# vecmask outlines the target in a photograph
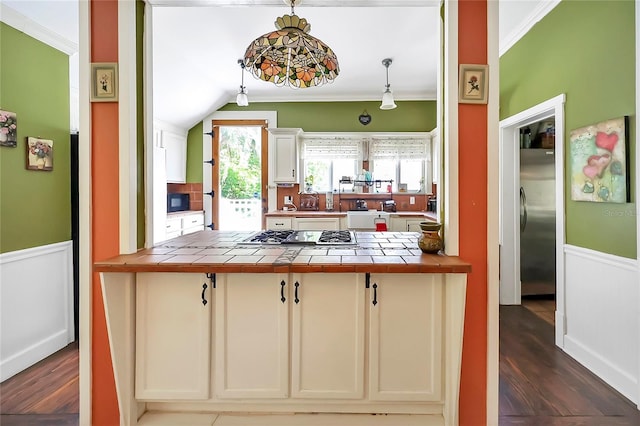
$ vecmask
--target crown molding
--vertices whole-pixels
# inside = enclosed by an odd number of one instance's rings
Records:
[[[50,30],[13,9],[0,2],[0,21],[54,48],[63,52],[68,55],[72,55],[78,52],[79,49],[78,44],[73,42]]]
[[[443,0],[303,0],[300,5],[306,7],[439,7]],[[145,2],[153,6],[190,7],[208,6],[231,7],[285,7],[290,2],[283,0],[145,0]]]
[[[501,56],[509,50],[514,45],[537,23],[542,19],[553,9],[559,4],[561,0],[546,0],[540,2],[533,10],[526,19],[508,35],[503,39],[499,50],[499,56]]]

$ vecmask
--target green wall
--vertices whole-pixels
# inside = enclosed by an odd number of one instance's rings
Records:
[[[32,38],[5,24],[0,22],[0,109],[17,113],[18,135],[16,148],[0,147],[0,253],[71,240],[70,150],[69,60],[67,55]],[[26,136],[39,137],[54,140],[53,171],[31,171],[26,169]]]
[[[636,257],[635,180],[635,87],[634,1],[568,1],[564,0],[556,7],[500,59],[500,118],[504,119],[560,94],[566,93],[564,148],[565,163],[566,243],[629,258]],[[582,202],[571,201],[569,180],[570,176],[568,153],[570,130],[624,115],[630,116],[630,163],[632,203],[622,204]]]
[[[301,128],[307,132],[425,132],[433,130],[436,126],[436,101],[397,101],[398,109],[383,111],[379,109],[380,102],[361,102],[312,102],[252,103],[247,107],[240,107],[232,103],[225,105],[219,111],[277,111],[278,127],[285,128]],[[201,140],[203,132],[201,122],[189,131],[188,142],[187,182],[202,182],[202,153]],[[370,124],[365,126],[359,123],[358,118],[365,110],[372,118]]]
[[[186,181],[189,183],[202,183],[203,179],[203,149],[202,145],[203,137],[203,123],[199,122],[198,124],[189,130],[187,138],[187,160]]]

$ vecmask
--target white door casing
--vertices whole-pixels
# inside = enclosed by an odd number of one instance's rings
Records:
[[[564,204],[564,161],[565,155],[564,132],[564,105],[566,96],[562,94],[501,121],[500,128],[500,241],[501,248],[500,265],[500,304],[520,304],[520,246],[519,223],[519,200],[518,195],[520,166],[519,161],[519,128],[555,115],[556,131],[555,145],[556,149],[555,161],[556,223],[556,329],[556,344],[563,348],[564,322],[564,272],[563,249],[565,241]]]

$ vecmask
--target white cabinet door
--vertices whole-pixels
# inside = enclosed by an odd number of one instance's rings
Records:
[[[295,128],[270,128],[269,131],[273,136],[274,146],[273,152],[274,158],[274,171],[273,182],[278,183],[298,183],[297,135],[300,133],[301,129]]]
[[[299,217],[294,219],[294,229],[299,230],[340,230],[340,218],[301,218]]]
[[[168,183],[186,183],[187,144],[187,136],[177,134],[162,130],[162,143],[166,151],[166,178]]]
[[[430,274],[371,274],[368,300],[370,317],[369,354],[369,399],[376,401],[437,401],[441,399],[443,361],[442,357],[442,303],[443,305],[442,275]]]
[[[215,381],[215,393],[217,398],[288,398],[289,344],[288,336],[289,330],[289,289],[288,274],[218,274],[216,294]]]
[[[182,222],[180,217],[168,217],[166,221],[165,232],[165,236],[164,240],[172,239],[181,235],[182,233]]]
[[[210,283],[204,274],[190,273],[138,273],[136,279],[136,347],[135,398],[141,400],[176,399],[208,399],[210,378],[211,316],[211,294]]]
[[[421,222],[425,222],[427,220],[424,218],[414,218],[410,219],[406,219],[406,231],[411,232],[421,232],[420,224]]]
[[[195,213],[190,213],[183,216],[181,221],[182,227],[182,235],[189,234],[195,232],[200,231],[204,229],[204,212],[197,212]]]
[[[311,273],[307,274],[292,274],[291,280],[294,284],[292,299],[292,398],[353,399],[363,398],[364,354],[365,335],[364,308],[365,299],[364,274]]]
[[[288,230],[292,229],[292,218],[288,217],[266,217],[266,229],[271,230]]]

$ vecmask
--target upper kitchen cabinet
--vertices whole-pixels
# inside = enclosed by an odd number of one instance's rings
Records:
[[[298,165],[298,137],[302,130],[299,128],[269,128],[268,130],[273,137],[274,149],[270,151],[274,153],[273,164],[273,177],[272,181],[275,183],[299,183],[298,176],[299,176]]]
[[[162,144],[166,151],[166,177],[168,183],[186,183],[187,144],[187,134],[178,134],[170,131],[162,130],[161,134],[162,140]]]

